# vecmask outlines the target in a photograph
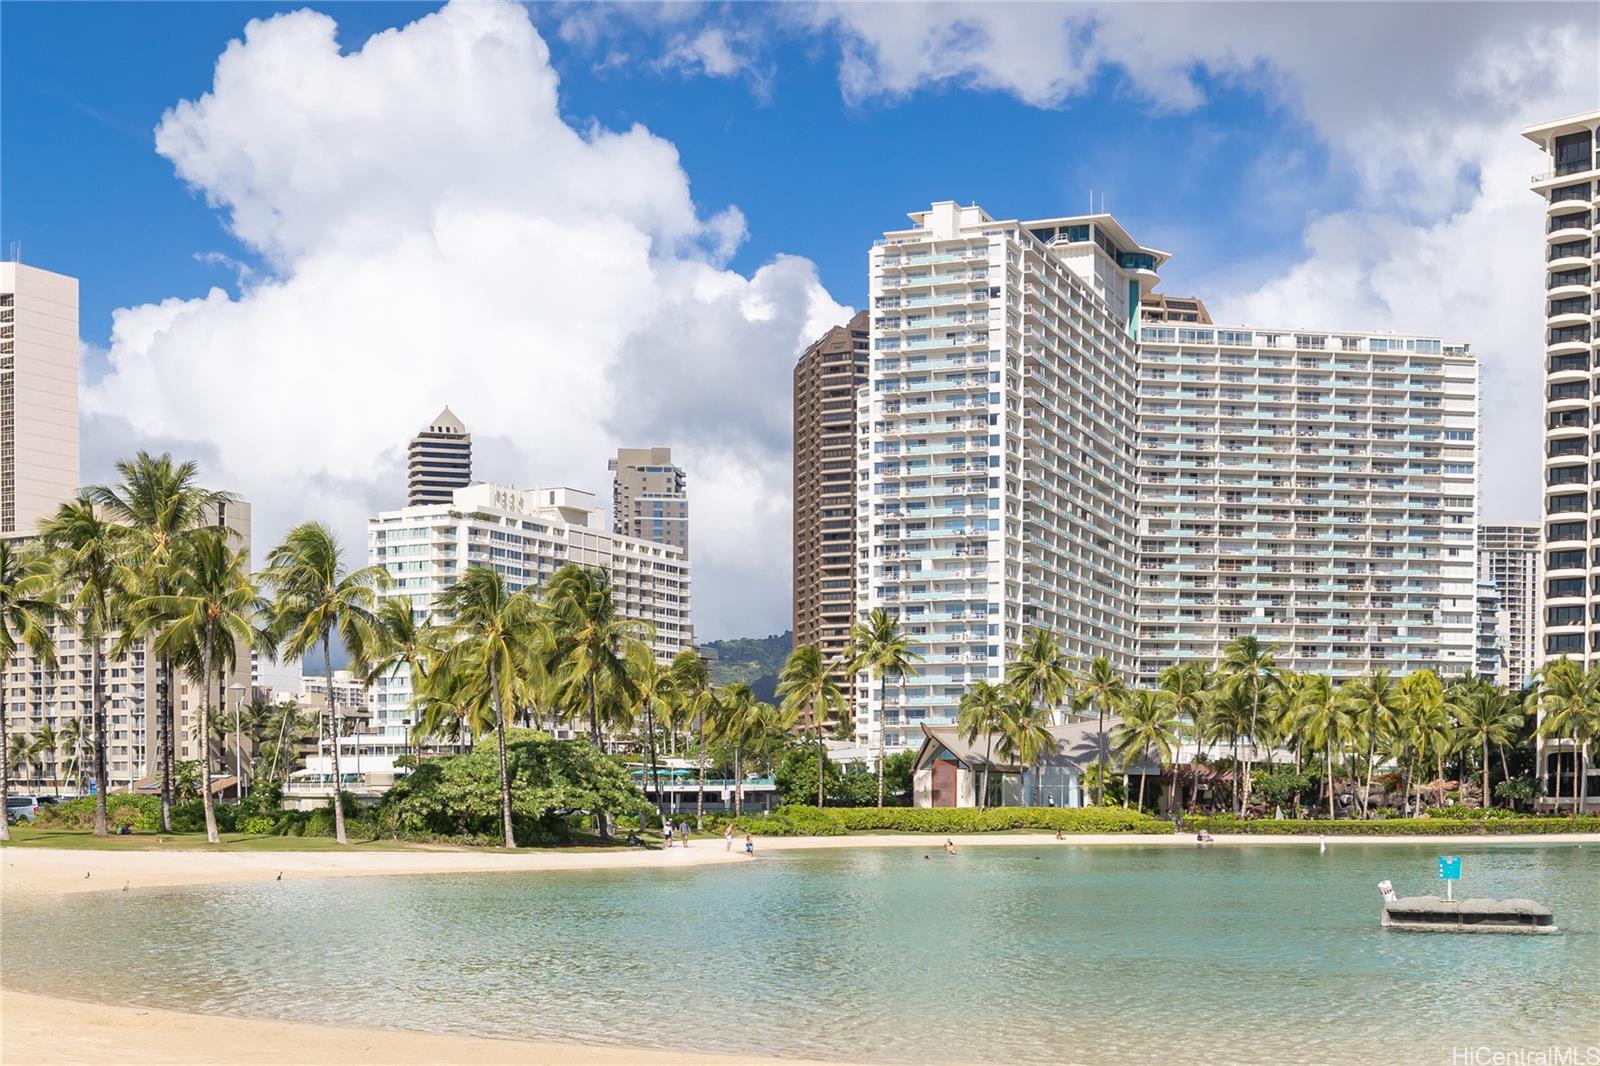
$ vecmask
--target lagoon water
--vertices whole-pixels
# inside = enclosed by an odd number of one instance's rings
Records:
[[[771,853],[747,864],[670,871],[330,879],[91,894],[44,906],[8,906],[0,936],[7,984],[30,991],[176,1009],[501,1036],[873,1061],[1033,1063],[1452,1063],[1452,1048],[1524,1049],[1600,1045],[1600,848],[1568,845],[1465,846],[1461,895],[1526,896],[1551,905],[1564,932],[1556,937],[1458,936],[1380,930],[1377,881],[1389,877],[1401,894],[1434,893],[1437,847],[1333,841],[1324,856],[1312,845],[1191,848],[1073,847],[1044,840],[1026,846],[969,848],[954,856],[912,848]]]

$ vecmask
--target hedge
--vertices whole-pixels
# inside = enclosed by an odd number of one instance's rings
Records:
[[[1559,834],[1600,832],[1600,816],[1495,818],[1491,826],[1482,818],[1402,818],[1367,820],[1351,819],[1275,819],[1241,820],[1232,815],[1185,817],[1183,824],[1186,830],[1259,835],[1320,835],[1387,836],[1522,834]]]
[[[893,807],[818,808],[786,804],[766,816],[750,815],[731,820],[737,830],[760,835],[787,836],[836,836],[850,832],[971,833],[1027,829],[1073,833],[1172,834],[1172,823],[1139,812],[1117,808],[993,808],[981,811],[971,808],[915,808]],[[719,819],[715,825],[727,824]]]

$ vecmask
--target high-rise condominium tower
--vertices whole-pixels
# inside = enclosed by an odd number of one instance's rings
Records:
[[[1135,669],[1136,637],[1133,616],[1137,559],[1134,424],[1137,313],[1142,294],[1154,285],[1165,253],[1140,246],[1111,215],[1000,222],[978,207],[941,202],[911,214],[912,227],[888,232],[870,253],[872,359],[858,455],[858,616],[880,606],[895,614],[921,659],[916,677],[858,687],[856,733],[862,740],[895,748],[920,742],[920,725],[951,722],[962,694],[978,679],[998,680],[1032,628],[1054,630],[1073,660],[1105,655],[1125,674]]]
[[[77,492],[79,476],[79,356],[77,279],[14,262],[0,263],[0,534],[32,534],[39,519],[48,515]]]
[[[1216,662],[1229,642],[1246,634],[1274,646],[1278,666],[1343,678],[1385,668],[1397,674],[1430,668],[1447,677],[1475,667],[1475,532],[1477,505],[1478,366],[1465,345],[1416,336],[1216,326],[1204,315],[1189,326],[1147,308],[1140,349],[1140,681],[1153,686],[1163,667],[1187,661]]]
[[[1480,580],[1493,581],[1499,596],[1499,617],[1497,621],[1502,655],[1496,683],[1517,691],[1526,684],[1538,659],[1537,616],[1540,551],[1540,524],[1483,524],[1478,529],[1478,573]]]
[[[673,464],[670,447],[618,448],[617,457],[609,461],[608,467],[613,473],[613,529],[618,533],[644,540],[674,545],[687,555],[689,548],[688,506],[685,471]]]
[[[815,645],[831,661],[845,649],[855,612],[856,464],[856,393],[868,378],[869,315],[863,310],[846,324],[834,327],[807,348],[795,365],[793,377],[793,638],[796,646]],[[840,671],[839,682],[847,687],[852,679]]]
[[[408,450],[408,471],[409,475],[408,506],[450,503],[455,489],[466,487],[471,481],[472,439],[458,418],[446,406],[432,422],[411,439]]]
[[[513,591],[540,586],[565,564],[604,569],[610,573],[614,604],[620,616],[648,621],[654,629],[653,648],[659,662],[669,662],[678,652],[692,648],[689,562],[681,548],[608,531],[592,494],[568,488],[520,489],[481,482],[456,491],[450,504],[416,506],[382,513],[369,520],[369,562],[385,568],[394,580],[383,596],[409,599],[416,620],[429,619],[437,609],[437,597],[472,566],[494,567]],[[379,679],[371,696],[372,732],[362,749],[393,756],[406,751],[408,729],[416,714],[409,670],[402,667]]]
[[[1600,125],[1600,110],[1527,128],[1523,134],[1549,153],[1549,170],[1535,177],[1532,188],[1546,200],[1545,243],[1545,454],[1543,474],[1544,562],[1540,660],[1569,656],[1586,661],[1600,658],[1600,585],[1589,582],[1590,567],[1600,563],[1600,527],[1590,521],[1600,496],[1590,488],[1600,483],[1600,464],[1591,471],[1591,463],[1600,453],[1592,442],[1600,401],[1600,371],[1593,318],[1600,291],[1594,271],[1596,207],[1600,202],[1600,163],[1596,154],[1596,130]]]

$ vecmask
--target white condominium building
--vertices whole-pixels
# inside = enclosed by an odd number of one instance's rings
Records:
[[[0,534],[32,534],[38,522],[77,493],[79,474],[79,356],[77,279],[13,262],[0,263]]]
[[[1140,681],[1152,685],[1163,667],[1192,660],[1215,662],[1231,640],[1248,634],[1277,647],[1278,666],[1346,678],[1382,667],[1398,674],[1428,667],[1444,675],[1462,675],[1475,666],[1475,548],[1478,448],[1478,365],[1466,346],[1424,337],[1146,322],[1140,330]]]
[[[1582,661],[1600,660],[1600,460],[1600,449],[1591,442],[1600,414],[1600,357],[1595,324],[1600,288],[1596,274],[1596,226],[1600,224],[1600,161],[1596,141],[1600,111],[1531,126],[1523,134],[1549,154],[1549,169],[1533,178],[1533,190],[1546,201],[1545,243],[1545,398],[1543,491],[1544,565],[1539,663],[1566,655]]]
[[[1499,616],[1496,623],[1502,655],[1496,683],[1519,691],[1529,679],[1538,660],[1537,618],[1539,585],[1540,524],[1483,524],[1478,529],[1478,574],[1480,579],[1494,583],[1499,596]]]
[[[382,513],[369,521],[369,561],[386,569],[395,581],[386,595],[408,598],[419,621],[434,615],[436,598],[473,565],[499,570],[513,590],[540,586],[566,564],[609,570],[618,613],[652,623],[655,631],[654,651],[663,662],[692,647],[689,565],[682,549],[609,531],[592,494],[568,488],[524,489],[481,483],[455,490],[453,503],[420,505]],[[373,736],[365,738],[374,754],[400,754],[406,749],[409,724],[414,718],[409,673],[399,671],[376,682],[369,697]]]
[[[886,233],[870,252],[871,365],[858,453],[858,616],[881,606],[896,615],[921,659],[919,675],[883,694],[877,682],[857,688],[856,738],[893,749],[921,742],[920,726],[953,721],[961,694],[977,679],[997,680],[1031,628],[1051,628],[1074,659],[1104,655],[1126,673],[1135,669],[1133,610],[1137,563],[1134,428],[1136,315],[1167,254],[1141,246],[1109,215],[998,222],[979,207],[942,202],[911,214],[912,227]]]

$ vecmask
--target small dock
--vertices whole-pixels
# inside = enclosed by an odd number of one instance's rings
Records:
[[[1559,932],[1552,912],[1542,905],[1530,900],[1516,898],[1503,900],[1476,898],[1449,900],[1428,896],[1397,898],[1385,903],[1381,923],[1384,928],[1455,933],[1552,934]]]

